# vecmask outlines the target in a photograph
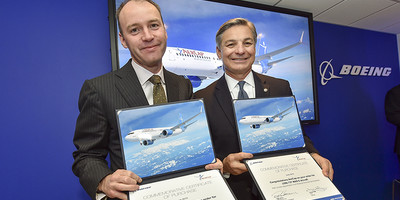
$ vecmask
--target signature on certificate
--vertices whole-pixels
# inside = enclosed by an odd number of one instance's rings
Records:
[[[279,200],[286,200],[290,197],[287,196],[293,195],[298,193],[294,192],[290,192],[282,191],[278,191],[276,192],[271,195],[274,199]],[[290,199],[292,199],[291,197]]]
[[[323,192],[327,190],[327,188],[325,187],[320,187],[318,186],[314,188],[309,188],[305,191],[308,192],[311,196],[315,196],[315,194],[319,192]]]

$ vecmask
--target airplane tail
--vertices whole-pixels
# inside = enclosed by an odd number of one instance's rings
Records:
[[[266,55],[267,53],[267,48],[264,35],[261,33],[260,33],[257,38],[256,51],[256,58],[259,56]],[[273,66],[269,64],[268,59],[256,59],[256,60],[262,68],[262,69],[261,73],[266,74],[272,67]]]
[[[183,123],[183,118],[181,113],[179,113],[179,122],[182,123]]]
[[[184,131],[185,129],[186,131],[186,128],[196,122],[197,120],[188,124],[185,123],[187,123],[191,120],[198,116],[199,115],[203,112],[203,107],[200,107],[200,112],[192,117],[188,119],[185,121],[183,121],[183,118],[180,112],[179,116],[180,114],[180,122],[177,126],[170,128],[174,130],[175,129],[179,127],[180,128]]]
[[[283,117],[290,113],[291,112],[285,113],[288,111],[295,106],[293,105],[283,111],[280,111],[279,107],[277,107],[277,109],[279,113],[277,113],[277,114],[273,116],[273,118],[278,116]]]
[[[263,55],[263,54],[267,54],[267,52],[266,45],[264,35],[262,33],[257,36],[256,52],[256,56]]]

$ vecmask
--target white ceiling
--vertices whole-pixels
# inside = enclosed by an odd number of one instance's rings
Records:
[[[244,0],[246,1],[259,3],[274,6],[309,12],[313,14],[314,21],[324,22],[346,26],[395,34],[400,34],[400,0]]]

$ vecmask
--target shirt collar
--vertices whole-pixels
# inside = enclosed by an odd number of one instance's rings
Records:
[[[237,85],[239,81],[235,79],[234,79],[225,73],[225,77],[228,87],[228,88],[231,93],[232,91]],[[254,88],[255,88],[255,85],[252,71],[245,77],[244,81],[248,84]]]
[[[159,75],[161,78],[162,83],[165,84],[165,81],[163,73],[163,67],[161,67],[161,70],[155,74],[154,74],[138,64],[132,59],[132,61],[131,63],[137,75],[139,81],[142,86],[148,81],[151,76],[155,75]]]

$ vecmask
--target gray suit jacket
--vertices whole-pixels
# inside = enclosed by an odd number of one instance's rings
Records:
[[[221,78],[204,89],[198,91],[194,94],[194,98],[204,98],[206,112],[216,156],[222,161],[227,156],[232,153],[236,153],[240,152],[239,143],[232,102],[232,100],[224,75]],[[288,81],[259,74],[255,72],[252,72],[254,76],[256,98],[286,96],[291,96],[292,92]],[[237,198],[246,200],[251,199],[257,199],[252,193],[254,194],[251,178],[247,172],[238,176],[231,176],[228,181]],[[317,152],[309,138],[305,136],[306,147],[308,152]]]
[[[148,102],[134,70],[130,59],[125,66],[118,70],[90,80],[86,80],[83,85],[80,94],[78,102],[80,113],[77,119],[76,128],[73,142],[77,149],[73,154],[74,160],[72,168],[75,175],[78,176],[81,184],[88,194],[94,199],[99,182],[106,176],[114,172],[115,170],[124,168],[116,117],[116,109],[134,107],[148,105]],[[164,69],[164,76],[166,84],[166,90],[168,101],[170,102],[189,99],[193,96],[192,87],[190,81],[180,76],[174,74]],[[110,167],[105,159],[109,154]]]

